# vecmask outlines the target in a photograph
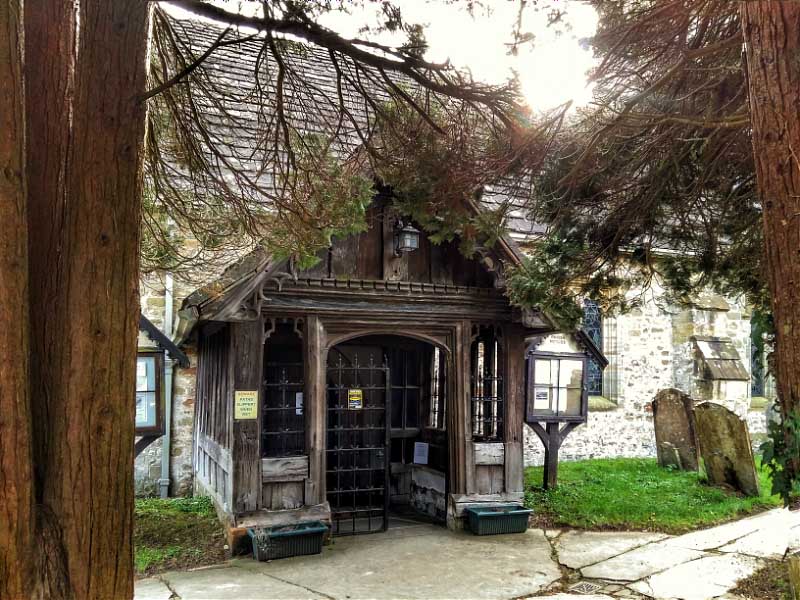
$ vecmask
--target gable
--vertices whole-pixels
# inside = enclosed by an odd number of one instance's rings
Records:
[[[495,259],[481,261],[465,257],[459,250],[457,240],[434,245],[420,227],[412,223],[420,232],[419,248],[398,257],[394,251],[396,214],[388,208],[386,199],[378,197],[367,210],[368,230],[345,238],[334,239],[331,248],[321,254],[319,263],[312,268],[298,273],[299,278],[353,280],[399,281],[419,283],[442,284],[464,287],[494,288],[497,272],[491,272],[486,264],[496,265],[499,261]]]

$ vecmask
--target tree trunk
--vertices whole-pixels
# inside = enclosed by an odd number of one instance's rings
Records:
[[[740,10],[746,47],[753,145],[760,198],[762,203],[767,265],[776,335],[775,365],[778,395],[783,416],[800,409],[800,3],[793,0],[740,1]],[[798,463],[795,459],[793,476],[798,474]]]
[[[28,376],[28,292],[25,176],[24,95],[22,72],[22,16],[20,0],[0,0],[0,558],[0,598],[17,598],[31,593],[30,574],[33,532],[33,486],[30,431],[31,427]]]
[[[59,413],[56,395],[65,391],[57,376],[63,360],[64,325],[68,317],[61,295],[64,270],[64,219],[67,208],[66,181],[67,154],[70,137],[69,116],[71,112],[76,54],[76,5],[70,2],[42,2],[27,2],[25,9],[25,50],[26,114],[29,264],[30,292],[30,313],[35,316],[30,322],[30,351],[33,358],[30,367],[30,385],[33,422],[38,425],[32,429],[34,453],[33,460],[37,509],[37,563],[35,567],[50,595],[57,597],[67,594],[66,555],[62,547],[61,529],[53,512],[43,502],[44,485],[58,445],[49,438],[54,428],[48,425],[49,419]]]
[[[25,574],[41,577],[45,598],[124,598],[132,596],[133,564],[132,532],[134,412],[133,394],[138,314],[138,246],[145,111],[135,98],[145,90],[149,3],[129,0],[80,0],[77,20],[72,0],[29,3],[25,78],[28,86],[27,127],[30,137],[28,184],[31,208],[29,218],[32,327],[32,409],[35,419],[37,522],[36,541],[40,563]]]

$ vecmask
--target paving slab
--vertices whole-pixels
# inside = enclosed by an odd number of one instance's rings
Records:
[[[614,600],[611,596],[600,594],[580,594],[558,593],[560,594],[541,596],[543,598],[548,598],[552,600]]]
[[[561,564],[573,569],[578,569],[604,561],[638,547],[654,542],[662,540],[668,536],[663,534],[632,532],[594,532],[568,531],[560,536],[555,542],[556,553]]]
[[[710,528],[671,538],[667,543],[674,546],[697,550],[708,550],[722,547],[763,528],[769,527],[772,522],[794,523],[794,516],[784,509],[775,509],[755,516]]]
[[[788,548],[790,553],[794,553],[800,551],[800,526],[795,526],[790,530],[789,537],[789,541]]]
[[[699,600],[707,600],[723,596],[742,579],[747,577],[763,565],[763,561],[753,557],[733,554],[709,556],[679,565],[652,576],[643,581],[632,584],[629,587],[655,599]]]
[[[587,578],[634,582],[679,564],[703,557],[705,552],[668,545],[671,540],[667,539],[661,541],[645,545],[596,564],[581,569],[582,575]]]
[[[134,600],[170,600],[172,593],[170,589],[159,578],[147,578],[135,582],[135,587]]]
[[[348,598],[466,598],[505,599],[535,594],[561,578],[561,571],[551,556],[551,547],[542,530],[531,530],[522,534],[490,536],[476,536],[463,532],[453,532],[434,527],[429,534],[410,536],[390,536],[386,534],[338,538],[332,546],[324,548],[321,555],[289,558],[263,564],[244,558],[232,562],[236,571],[269,575],[289,584],[299,585],[332,598],[344,600]]]
[[[751,556],[774,559],[781,559],[789,546],[792,530],[787,528],[783,522],[770,522],[769,525],[731,543],[720,548],[721,552],[745,554]]]
[[[255,571],[245,571],[230,564],[222,567],[192,571],[167,573],[163,576],[181,600],[248,600],[252,599],[267,600],[314,600],[327,598],[325,595],[312,591],[305,587],[291,584]]]

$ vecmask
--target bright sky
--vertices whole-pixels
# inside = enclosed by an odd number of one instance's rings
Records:
[[[522,29],[535,35],[534,43],[523,46],[515,57],[508,55],[508,48],[519,7],[519,0],[483,0],[489,11],[479,9],[471,16],[464,6],[449,4],[444,0],[393,0],[402,10],[406,22],[424,24],[430,48],[425,58],[435,62],[442,62],[448,59],[457,67],[470,69],[475,78],[490,83],[500,83],[517,72],[524,95],[535,111],[547,110],[571,100],[574,106],[587,105],[591,99],[591,86],[587,84],[587,73],[594,63],[592,52],[579,41],[593,35],[598,24],[595,10],[580,0],[538,0],[539,10],[533,10],[534,1],[529,0]],[[346,37],[361,37],[358,29],[366,23],[375,24],[374,5],[353,10],[349,14],[334,12],[325,16],[322,23]],[[566,15],[564,22],[568,25],[548,26],[546,17],[552,8],[565,9]],[[235,0],[217,0],[213,2],[230,10],[253,11],[246,4]],[[376,40],[389,45],[404,41],[387,34]]]
[[[594,63],[592,52],[579,41],[594,35],[597,25],[597,16],[593,8],[578,0],[539,0],[540,10],[533,10],[532,2],[528,2],[523,30],[534,33],[536,41],[521,48],[517,56],[508,56],[508,48],[519,7],[519,0],[488,0],[490,15],[478,9],[473,16],[464,8],[437,0],[394,0],[402,9],[406,22],[426,25],[426,37],[430,47],[426,58],[437,63],[449,58],[455,66],[470,69],[475,78],[497,84],[517,72],[524,95],[534,110],[547,110],[570,100],[578,107],[591,101],[591,87],[587,83],[587,73]],[[326,16],[324,24],[349,37],[358,36],[358,27],[364,23],[365,13],[350,15],[335,13]],[[553,7],[566,11],[565,21],[570,27],[547,25],[547,15]]]

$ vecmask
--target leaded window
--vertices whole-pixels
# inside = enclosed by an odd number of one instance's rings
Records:
[[[603,324],[601,311],[599,305],[595,302],[585,298],[583,305],[584,312],[582,329],[595,344],[600,351],[603,351]],[[590,357],[587,363],[587,391],[590,396],[603,396],[603,367],[595,360]]]

